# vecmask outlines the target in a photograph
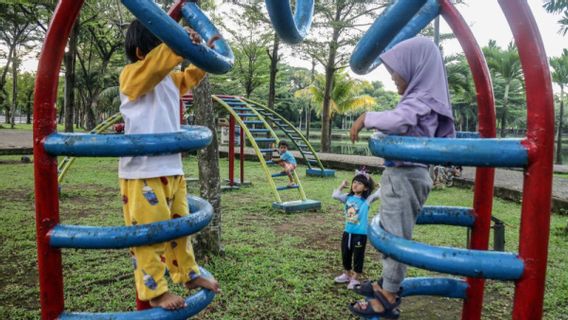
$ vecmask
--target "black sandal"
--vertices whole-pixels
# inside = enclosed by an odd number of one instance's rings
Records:
[[[384,311],[378,312],[374,311],[370,303],[366,301],[364,302],[365,306],[363,310],[361,306],[363,302],[360,301],[352,303],[349,306],[351,313],[358,317],[369,318],[378,317],[388,319],[398,319],[400,315],[400,310],[396,307],[400,304],[400,300],[401,299],[397,298],[397,302],[391,303],[381,294],[383,293],[378,293],[375,297],[367,299],[375,299],[379,301],[383,306]],[[360,305],[358,309],[354,308],[356,304]]]
[[[353,289],[354,292],[360,295],[368,297],[372,297],[376,294],[375,293],[372,286],[373,281],[369,280],[367,280],[358,285],[355,285]],[[383,288],[383,278],[380,278],[377,282],[379,286],[379,287]],[[403,290],[402,286],[397,293],[398,296],[401,296]]]

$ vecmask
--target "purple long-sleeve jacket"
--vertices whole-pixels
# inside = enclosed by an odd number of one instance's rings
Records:
[[[422,137],[455,137],[454,123],[449,96],[447,80],[442,58],[437,46],[427,38],[415,37],[402,42],[380,56],[382,61],[389,69],[398,74],[406,81],[408,85],[399,103],[393,110],[378,112],[367,112],[365,117],[364,126],[369,129],[375,129],[387,134]],[[420,164],[396,161],[387,163],[385,165],[404,166],[415,166]]]

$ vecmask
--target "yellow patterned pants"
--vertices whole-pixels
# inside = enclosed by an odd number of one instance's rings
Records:
[[[195,260],[192,246],[189,237],[182,237],[167,242],[131,248],[132,260],[134,269],[136,288],[140,300],[147,301],[159,296],[168,291],[167,281],[165,275],[167,267],[171,278],[176,283],[185,283],[199,276],[199,270]],[[186,184],[183,176],[171,176],[147,179],[120,179],[120,189],[122,194],[124,219],[127,226],[153,223],[182,217],[189,214],[186,192]]]

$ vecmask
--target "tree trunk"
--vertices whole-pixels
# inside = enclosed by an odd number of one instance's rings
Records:
[[[330,134],[331,130],[330,103],[331,97],[331,93],[333,86],[333,81],[334,69],[327,67],[326,70],[326,82],[324,95],[322,115],[321,140],[320,139],[321,144],[320,151],[323,152],[329,152],[331,148],[331,138]],[[331,61],[331,54],[330,59]]]
[[[200,84],[193,89],[195,124],[206,126],[212,131],[213,135],[211,144],[206,148],[198,151],[198,160],[200,189],[201,197],[208,201],[213,207],[213,217],[211,223],[194,237],[194,242],[197,248],[196,253],[201,258],[207,258],[212,255],[224,254],[224,250],[221,241],[221,198],[218,143],[216,134],[215,117],[210,91],[210,84],[208,78],[204,78]]]
[[[557,144],[556,153],[556,164],[562,164],[562,130],[563,120],[564,94],[563,86],[561,86],[560,101],[560,108],[558,124]]]
[[[508,83],[505,87],[505,90],[503,104],[503,111],[501,117],[501,123],[500,136],[505,138],[506,134],[506,119],[507,115],[508,99],[510,85]]]
[[[12,68],[12,75],[13,79],[12,84],[13,82],[12,92],[12,96],[11,117],[11,121],[10,121],[12,130],[14,127],[15,129],[15,118],[17,102],[17,92],[18,94],[17,85],[17,77],[19,60],[17,56],[16,55],[16,50],[13,51]]]
[[[271,60],[270,73],[269,93],[268,100],[268,106],[270,109],[274,109],[275,97],[276,91],[275,93],[276,77],[278,70],[278,66],[279,56],[278,52],[279,46],[279,38],[277,34],[275,34],[274,37],[273,47],[272,51],[272,55],[268,54]]]
[[[65,132],[73,132],[73,118],[75,99],[74,100],[75,76],[75,63],[79,30],[79,19],[77,19],[72,29],[68,44],[68,51],[64,54],[65,75],[64,98],[64,116]]]
[[[93,129],[96,125],[96,120],[94,112],[97,108],[98,100],[98,96],[95,96],[91,101],[91,102],[86,105],[85,106],[85,129],[89,131]]]
[[[331,148],[331,135],[330,102],[332,89],[334,85],[333,80],[335,72],[335,66],[337,50],[337,45],[339,37],[339,28],[335,26],[330,44],[330,48],[328,60],[325,69],[325,88],[323,100],[322,115],[321,142],[321,152],[330,152]],[[341,21],[341,11],[336,11],[335,21]]]

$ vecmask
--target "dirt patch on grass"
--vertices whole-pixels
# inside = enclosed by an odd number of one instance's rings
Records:
[[[287,235],[303,238],[304,240],[298,247],[309,249],[326,250],[338,250],[341,237],[341,232],[339,228],[328,228],[327,226],[336,224],[341,227],[342,219],[333,219],[328,215],[320,213],[301,213],[290,217],[283,223],[273,225],[272,227],[276,234],[284,236]]]

